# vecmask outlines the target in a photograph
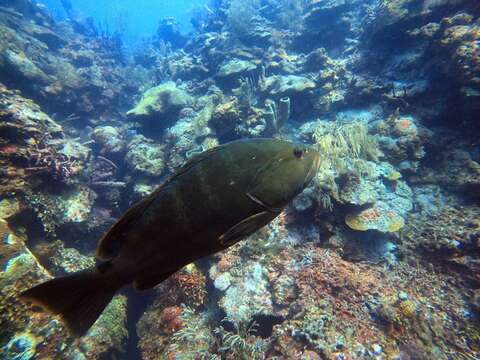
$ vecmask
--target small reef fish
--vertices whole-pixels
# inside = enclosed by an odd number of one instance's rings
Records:
[[[137,290],[149,289],[162,282],[184,266],[198,259],[225,249],[253,233],[277,217],[292,199],[304,190],[318,171],[321,158],[317,152],[304,146],[277,139],[245,139],[231,142],[214,148],[197,155],[190,160],[149,196],[130,208],[99,242],[96,256],[103,261],[96,267],[45,282],[22,293],[21,297],[24,301],[33,303],[53,314],[60,315],[72,335],[81,336],[87,332],[120,288],[132,282]]]

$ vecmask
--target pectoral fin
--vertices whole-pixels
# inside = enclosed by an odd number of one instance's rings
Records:
[[[252,194],[248,192],[245,194],[254,202],[258,204],[264,208],[268,211],[274,213],[278,213],[282,212],[283,208],[278,208],[272,207],[268,205],[260,199]]]
[[[247,218],[238,223],[229,229],[229,230],[219,237],[219,241],[223,246],[228,247],[243,239],[270,222],[274,218],[279,214],[272,213],[268,211],[263,211]]]

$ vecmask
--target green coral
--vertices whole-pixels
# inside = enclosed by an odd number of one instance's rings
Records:
[[[101,154],[113,154],[122,152],[124,148],[124,142],[121,135],[120,131],[116,127],[110,126],[98,126],[93,130],[92,134],[92,138],[101,148]]]
[[[270,93],[272,95],[287,96],[294,93],[300,93],[316,87],[315,82],[306,77],[295,75],[274,75],[269,77],[266,77],[262,85],[262,91]]]
[[[14,69],[18,76],[20,76],[30,80],[36,80],[42,82],[48,81],[47,75],[28,58],[25,53],[21,52],[16,52],[9,49],[5,51],[4,56],[5,61]]]
[[[57,86],[69,88],[74,89],[78,89],[85,85],[86,80],[82,78],[77,68],[67,61],[61,58],[53,57],[50,65],[49,66],[50,69],[54,74],[56,81]]]
[[[254,70],[257,66],[250,61],[237,59],[233,59],[223,63],[220,67],[218,71],[217,76],[222,77],[226,77]]]
[[[64,198],[60,200],[62,204],[62,208],[64,209],[62,221],[67,222],[82,222],[86,220],[90,212],[92,204],[92,198],[90,189],[88,187],[84,187],[78,186],[75,190],[68,194],[66,194]]]
[[[193,118],[191,123],[193,132],[195,137],[199,137],[203,136],[208,135],[210,131],[208,127],[208,124],[213,114],[215,107],[212,101],[207,98],[204,102],[203,109]]]

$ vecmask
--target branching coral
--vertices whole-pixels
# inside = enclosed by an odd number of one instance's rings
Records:
[[[357,121],[351,123],[343,124],[324,122],[318,122],[318,125],[313,135],[315,145],[324,158],[330,161],[333,166],[340,168],[343,158],[348,157],[354,158],[362,158],[374,160],[378,159],[378,150],[376,142],[373,137],[368,135],[367,127],[363,122]]]
[[[169,290],[168,295],[169,299],[174,303],[182,302],[196,308],[203,306],[207,299],[206,294],[205,283],[206,279],[204,275],[199,271],[195,265],[191,264],[181,271],[173,275],[169,280],[173,283]]]
[[[214,330],[215,334],[219,337],[221,345],[219,350],[224,353],[231,353],[235,359],[240,359],[244,360],[249,359],[263,359],[265,356],[265,352],[267,343],[262,339],[254,335],[257,331],[258,325],[255,321],[249,326],[235,326],[235,332],[226,331],[223,326],[219,326]],[[222,321],[229,321],[227,317]]]
[[[33,147],[27,151],[28,155],[28,166],[25,170],[27,174],[34,174],[45,173],[50,175],[54,179],[63,182],[67,182],[71,181],[72,177],[80,172],[83,166],[77,160],[69,158],[68,156],[59,152],[56,147],[52,145],[44,136],[38,140],[33,139]]]
[[[214,342],[213,338],[208,327],[206,327],[205,320],[201,317],[195,314],[193,310],[183,305],[180,318],[184,326],[177,331],[171,336],[168,348],[169,357],[173,358],[190,359],[194,360],[199,358],[206,359],[213,359],[217,357],[211,355],[209,351]]]
[[[331,197],[338,198],[338,186],[335,181],[336,178],[342,175],[350,173],[359,177],[372,175],[373,171],[372,166],[368,164],[368,160],[378,160],[379,152],[375,138],[368,133],[365,123],[358,121],[343,124],[339,124],[335,122],[326,122],[318,121],[313,134],[314,147],[320,152],[322,160],[320,169],[315,179],[316,186],[320,189],[319,194],[319,198],[324,208],[331,209],[332,205]]]

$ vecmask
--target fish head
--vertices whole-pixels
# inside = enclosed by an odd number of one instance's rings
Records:
[[[317,173],[319,168],[321,159],[319,153],[315,150],[304,145],[280,140],[276,140],[273,146],[265,145],[264,164],[257,172],[253,182],[253,186],[248,195],[254,200],[263,205],[268,209],[276,211],[280,211],[292,200],[306,188]]]

